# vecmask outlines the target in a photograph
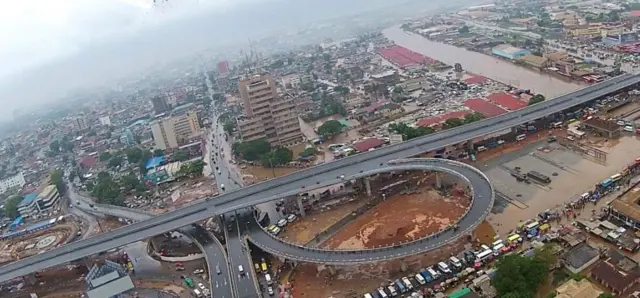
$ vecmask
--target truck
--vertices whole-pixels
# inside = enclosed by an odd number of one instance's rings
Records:
[[[546,184],[551,183],[551,178],[547,176],[536,171],[529,171],[526,176],[538,182]]]
[[[429,283],[433,281],[433,277],[425,270],[421,270],[423,271],[420,271],[420,273],[423,277],[427,283]]]
[[[406,293],[408,291],[405,285],[398,279],[397,278],[394,282],[396,286],[399,290],[402,293]]]

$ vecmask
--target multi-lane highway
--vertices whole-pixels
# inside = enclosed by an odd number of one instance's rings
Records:
[[[246,245],[242,223],[247,213],[252,214],[247,210],[238,210],[224,214],[223,227],[225,232],[228,257],[228,261],[233,282],[233,288],[238,298],[255,298],[258,294],[259,289],[256,287],[253,268]],[[230,148],[225,140],[222,125],[217,125],[217,115],[214,113],[212,140],[208,145],[214,150],[211,155],[216,182],[219,185],[225,185],[225,190],[219,189],[220,192],[233,191],[242,188],[242,180],[235,171],[231,170],[224,155],[228,157],[231,155]],[[239,272],[239,266],[242,266],[243,272]]]
[[[417,170],[445,172],[449,174],[457,176],[470,186],[473,199],[469,209],[459,221],[457,230],[450,229],[428,237],[393,247],[380,248],[361,250],[332,250],[308,247],[286,242],[267,232],[254,220],[251,223],[249,233],[250,241],[269,253],[291,260],[339,265],[363,263],[369,263],[399,258],[435,249],[456,240],[462,235],[471,233],[475,227],[482,222],[492,209],[494,201],[494,195],[493,188],[489,180],[480,170],[460,162],[438,159],[410,159],[397,161],[390,167],[383,167],[360,175],[367,176],[390,171]]]
[[[222,214],[277,199],[281,197],[295,195],[299,192],[340,182],[337,176],[344,175],[348,177],[378,168],[390,160],[400,159],[470,140],[476,137],[496,132],[547,116],[590,101],[627,87],[640,83],[640,75],[624,75],[551,100],[500,116],[393,145],[296,172],[296,173],[226,193],[218,197],[206,200],[154,218],[84,240],[72,243],[50,251],[0,267],[0,281],[6,280],[102,251],[121,246],[157,234],[163,233],[210,217],[215,214]]]

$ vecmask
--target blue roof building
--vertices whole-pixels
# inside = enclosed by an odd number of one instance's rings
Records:
[[[18,207],[18,211],[22,217],[28,218],[37,214],[41,211],[39,205],[37,201],[38,194],[34,192],[29,194],[24,197],[22,201],[18,204],[17,209]]]
[[[161,165],[165,160],[164,156],[157,156],[159,157],[154,157],[149,159],[146,163],[145,166],[147,170],[150,169],[154,168]]]
[[[131,146],[135,144],[135,141],[134,136],[131,130],[132,129],[126,128],[120,138],[120,142],[128,146]]]
[[[506,58],[512,60],[517,60],[524,56],[527,56],[532,55],[530,51],[525,49],[518,48],[507,44],[502,44],[492,48],[492,54],[501,57]]]
[[[22,216],[18,216],[10,225],[10,230],[14,231],[15,230],[24,222]]]

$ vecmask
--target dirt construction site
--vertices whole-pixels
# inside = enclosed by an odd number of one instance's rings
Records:
[[[0,264],[10,262],[37,254],[40,252],[51,249],[68,242],[75,236],[76,230],[75,226],[67,224],[61,224],[49,229],[44,230],[7,240],[0,241]]]
[[[451,225],[469,208],[470,200],[454,177],[444,178],[445,184],[452,185],[441,190],[435,189],[435,178],[433,174],[418,172],[399,178],[408,181],[374,207],[358,216],[320,245],[326,248],[359,249],[388,246],[418,239]],[[389,282],[391,280],[403,276],[420,268],[432,265],[452,254],[457,254],[470,246],[468,237],[463,237],[457,242],[429,253],[409,257],[402,259],[366,265],[339,267],[333,275],[324,266],[315,264],[303,264],[296,267],[289,280],[293,288],[293,297],[353,297]],[[489,242],[495,235],[489,223],[483,222],[471,238]],[[295,223],[301,226],[315,226],[313,217],[306,217]],[[330,212],[345,216],[353,209],[354,205],[346,205],[347,211],[339,213],[334,210]],[[378,179],[383,181],[372,181],[372,185],[391,182],[385,179]],[[295,238],[292,231],[288,231],[287,238]]]
[[[381,203],[368,212],[358,217],[325,243],[325,248],[350,249],[360,249],[386,246],[416,240],[443,229],[453,224],[458,218],[462,216],[469,206],[470,200],[463,196],[442,196],[440,192],[432,188],[423,187],[415,193],[394,195]]]

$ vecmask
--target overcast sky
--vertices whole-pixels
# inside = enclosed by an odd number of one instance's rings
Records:
[[[74,89],[109,83],[113,80],[134,72],[138,73],[147,68],[224,44],[242,42],[246,44],[248,39],[270,32],[300,28],[305,24],[341,15],[364,12],[391,6],[403,7],[404,2],[412,2],[427,7],[436,7],[455,2],[472,0],[170,0],[158,0],[159,4],[153,6],[153,0],[0,0],[0,107],[0,116],[7,116],[16,108],[22,108],[56,100]],[[0,117],[0,122],[8,118]]]
[[[153,26],[173,18],[178,18],[200,9],[223,8],[229,4],[243,2],[236,0],[172,0],[152,9],[152,0],[0,0],[0,55],[0,78],[10,75],[66,55],[72,54],[96,41],[102,42],[119,35],[136,32],[145,27]]]

